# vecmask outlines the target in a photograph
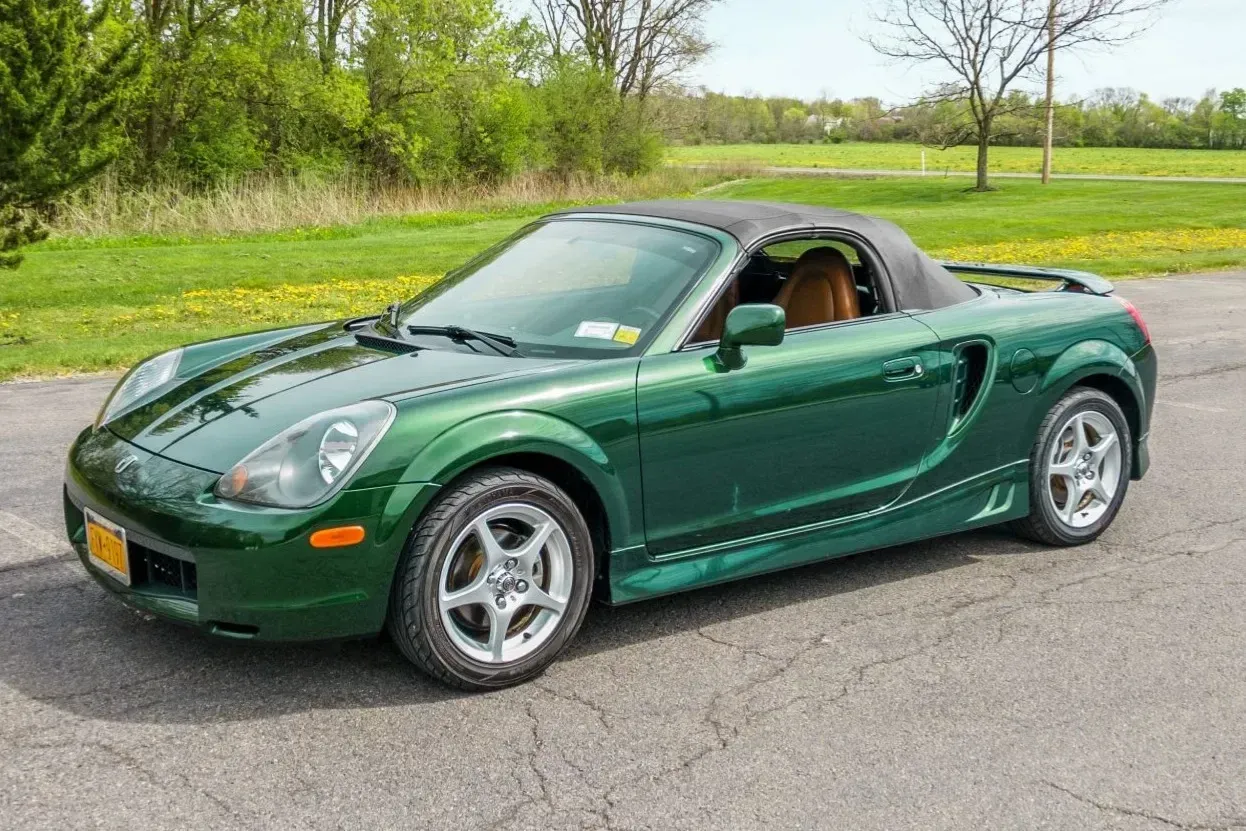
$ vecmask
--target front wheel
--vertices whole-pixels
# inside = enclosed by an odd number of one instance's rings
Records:
[[[419,667],[444,682],[466,689],[492,689],[523,682],[544,671],[580,627],[589,603],[594,559],[589,529],[574,502],[552,482],[528,472],[509,468],[490,468],[472,474],[448,488],[416,528],[400,562],[391,598],[389,630],[400,650]]]
[[[1110,526],[1123,502],[1129,483],[1132,460],[1132,440],[1127,419],[1115,400],[1096,388],[1074,388],[1055,405],[1042,422],[1030,458],[1030,483],[1031,513],[1012,525],[1021,536],[1051,545],[1065,546],[1080,545],[1094,540]]]

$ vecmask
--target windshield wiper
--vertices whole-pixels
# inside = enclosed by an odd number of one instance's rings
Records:
[[[524,357],[515,347],[515,341],[511,338],[503,335],[481,332],[457,325],[437,326],[429,326],[411,325],[407,327],[408,334],[422,334],[445,335],[457,342],[462,342],[468,340],[475,340],[485,344],[500,354],[509,357]]]

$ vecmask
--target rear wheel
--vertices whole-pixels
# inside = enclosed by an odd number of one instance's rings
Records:
[[[1098,389],[1074,388],[1055,405],[1042,422],[1031,454],[1030,515],[1012,525],[1021,536],[1052,545],[1066,546],[1083,544],[1094,540],[1110,526],[1120,508],[1128,487],[1132,462],[1132,440],[1127,420],[1116,401]]]
[[[444,682],[467,689],[492,689],[526,681],[546,668],[580,627],[588,606],[594,560],[588,527],[573,501],[552,482],[515,468],[484,469],[449,487],[417,527],[399,565],[391,600],[389,629],[400,650],[419,667]]]

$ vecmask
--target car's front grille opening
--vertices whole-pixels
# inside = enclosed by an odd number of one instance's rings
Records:
[[[178,559],[131,542],[130,549],[131,583],[134,588],[148,587],[166,592],[171,591],[191,599],[197,598],[197,567],[195,563]]]

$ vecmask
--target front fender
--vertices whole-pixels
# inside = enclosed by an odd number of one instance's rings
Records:
[[[628,507],[625,490],[615,466],[600,445],[581,428],[572,423],[546,413],[522,410],[512,410],[486,414],[461,423],[443,433],[426,445],[415,457],[407,468],[403,481],[434,482],[443,486],[470,468],[499,457],[514,454],[538,454],[552,457],[573,466],[593,487],[604,508],[612,540],[620,543],[632,538],[634,530]]]

